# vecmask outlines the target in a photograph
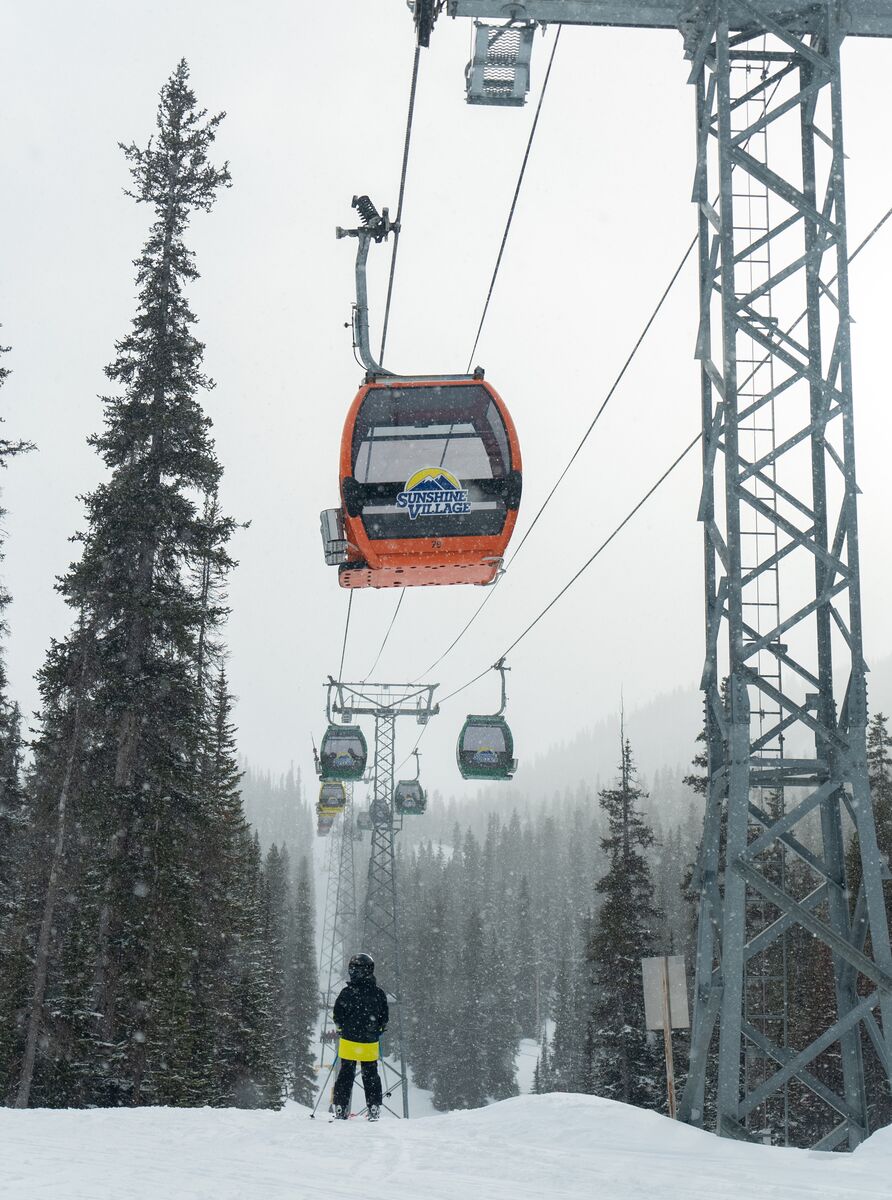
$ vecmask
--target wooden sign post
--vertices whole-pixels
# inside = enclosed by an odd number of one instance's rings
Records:
[[[685,967],[683,956],[662,956],[641,959],[645,1009],[645,1023],[648,1030],[663,1030],[667,1080],[668,1110],[670,1118],[676,1119],[676,1104],[672,1034],[672,1028],[690,1028]]]

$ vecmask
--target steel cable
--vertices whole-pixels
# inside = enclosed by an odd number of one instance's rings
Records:
[[[416,45],[414,55],[402,165],[393,244],[383,323],[381,345],[378,362],[383,364],[384,354],[386,343],[400,234],[400,228],[403,206],[414,113],[420,55],[420,46]]]
[[[468,374],[470,372],[497,278],[519,196],[549,81],[556,51],[563,26],[559,24],[557,30],[542,88],[540,94],[507,220],[489,287],[467,368]]]
[[[390,635],[395,623],[406,594],[406,590],[404,587],[400,592],[396,607],[376,657],[370,668],[366,673],[361,682],[364,684],[369,678],[376,667],[383,653]]]

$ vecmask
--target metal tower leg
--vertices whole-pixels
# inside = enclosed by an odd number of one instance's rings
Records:
[[[699,515],[704,526],[706,566],[706,658],[702,683],[706,702],[709,790],[698,874],[701,895],[690,1074],[680,1110],[683,1118],[702,1124],[708,1052],[720,1019],[716,1101],[718,1131],[746,1138],[746,1122],[795,1080],[825,1106],[817,1148],[855,1147],[868,1132],[861,1045],[868,1043],[892,1082],[892,960],[866,766],[866,690],[861,628],[839,51],[842,34],[835,0],[791,4],[783,16],[770,17],[756,4],[735,0],[732,30],[727,0],[701,5],[686,40],[697,97],[698,157],[695,190],[700,232],[700,323],[697,350],[702,372],[704,481]],[[837,1010],[808,1045],[785,1045],[787,1022],[753,1021],[746,1008],[746,972],[773,971],[780,940],[797,925],[830,948]],[[766,132],[800,148],[799,161],[783,174],[768,161]],[[852,910],[846,877],[846,846],[851,836],[862,884]],[[753,222],[743,210],[757,192],[766,196],[764,222]],[[797,861],[798,887],[776,866],[781,855]],[[747,912],[756,901],[769,918],[748,929]],[[763,1065],[753,1075],[740,1068],[756,1056]],[[739,69],[742,64],[757,65],[756,79]],[[752,119],[740,118],[758,100]]]
[[[373,825],[367,889],[363,918],[363,946],[370,950],[383,971],[391,996],[392,1019],[396,1026],[396,1049],[399,1065],[397,1077],[385,1080],[387,1093],[392,1093],[397,1085],[401,1087],[403,1116],[409,1117],[408,1090],[401,1002],[400,953],[394,851],[394,815],[392,803],[394,780],[395,715],[391,714],[378,714],[375,720],[375,754],[371,816]],[[395,1072],[395,1068],[382,1061],[385,1072]]]

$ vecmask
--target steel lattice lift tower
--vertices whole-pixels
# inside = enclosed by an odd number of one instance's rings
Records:
[[[348,724],[356,717],[369,716],[375,720],[375,743],[370,810],[372,829],[366,893],[361,920],[361,947],[373,956],[387,986],[391,1015],[391,1029],[387,1035],[393,1051],[381,1060],[385,1098],[400,1088],[403,1118],[409,1118],[409,1108],[402,1003],[401,968],[394,841],[403,819],[395,817],[393,802],[396,719],[410,717],[423,726],[439,711],[433,700],[436,685],[352,683],[329,680],[329,711]]]
[[[438,16],[465,17],[528,29],[538,23],[680,30],[697,100],[697,151],[694,192],[699,228],[699,320],[695,354],[701,366],[703,482],[699,514],[705,537],[706,654],[703,672],[708,760],[708,796],[697,876],[700,906],[690,1070],[680,1114],[695,1125],[704,1122],[708,1056],[717,1031],[716,1126],[723,1135],[752,1138],[768,1105],[788,1101],[791,1080],[823,1108],[822,1149],[856,1146],[868,1133],[863,1054],[873,1053],[892,1082],[892,957],[882,888],[889,871],[878,852],[866,762],[867,706],[860,603],[840,58],[844,36],[892,37],[892,5],[882,0],[642,0],[415,0],[418,41],[427,46]],[[785,938],[797,926],[824,945],[836,1011],[808,1046],[787,1043]],[[503,40],[489,99],[480,86],[470,101],[499,103],[498,92],[516,97]],[[482,61],[469,74],[469,90],[489,69]],[[501,39],[475,37],[475,48],[498,45]],[[529,56],[519,54],[517,70],[529,71]]]

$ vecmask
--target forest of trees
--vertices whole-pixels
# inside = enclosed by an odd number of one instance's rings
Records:
[[[692,774],[683,779],[674,771],[658,771],[648,792],[639,780],[630,741],[618,748],[616,778],[596,793],[582,785],[575,793],[536,802],[502,794],[497,812],[476,802],[446,804],[435,799],[422,828],[410,829],[400,862],[400,895],[409,1061],[417,1081],[432,1090],[437,1108],[465,1107],[517,1093],[514,1059],[521,1038],[536,1038],[539,1048],[533,1090],[592,1093],[665,1112],[667,1103],[662,1036],[645,1033],[640,958],[655,954],[683,954],[691,988],[698,900],[689,887],[701,828],[705,760],[697,754]],[[796,925],[762,966],[765,1008],[780,1009],[781,996],[770,993],[787,981],[788,1045],[803,1046],[834,1022],[835,998],[828,951],[806,931]],[[752,1133],[776,1143],[811,1145],[827,1131],[826,1107],[794,1080],[789,1086],[789,1108],[781,1095],[762,1108]],[[892,745],[886,717],[880,712],[870,720],[868,762],[881,853],[892,856]],[[892,1105],[876,1059],[866,1054],[872,1128],[892,1122]],[[794,895],[811,889],[806,868],[792,858],[781,864]],[[824,1082],[838,1086],[839,1054],[833,1046],[814,1066]],[[684,1085],[688,1045],[687,1030],[673,1034],[677,1085]],[[707,1079],[707,1127],[714,1114],[714,1078]],[[887,884],[887,907],[892,921],[892,885]]]
[[[588,1091],[660,1109],[664,1103],[662,1052],[644,1035],[640,956],[666,951],[684,952],[692,923],[678,884],[695,850],[696,824],[689,818],[675,778],[665,781],[680,819],[660,846],[639,805],[645,794],[636,785],[632,748],[625,742],[618,784],[594,794],[588,789],[505,815],[489,812],[484,831],[456,822],[448,832],[436,807],[430,816],[439,840],[423,841],[402,854],[399,879],[409,1059],[416,1081],[432,1090],[437,1108],[466,1107],[517,1093],[514,1060],[520,1038],[537,1038],[542,1050],[535,1081],[537,1090]],[[656,898],[664,885],[674,894],[663,910]]]
[[[72,615],[69,634],[51,644],[39,673],[41,707],[25,767],[20,716],[0,671],[0,1098],[18,1107],[144,1104],[278,1106],[287,1093],[306,1101],[313,1091],[310,1040],[318,1007],[308,835],[296,816],[289,853],[281,841],[264,855],[244,813],[223,633],[233,520],[222,513],[217,494],[222,472],[198,394],[211,388],[185,290],[199,275],[184,237],[193,213],[211,211],[219,190],[230,185],[229,167],[210,161],[220,117],[199,110],[182,61],[161,90],[155,134],[146,147],[122,146],[132,179],[129,195],[152,214],[148,237],[136,262],[137,310],[105,373],[116,390],[104,399],[104,427],[90,440],[105,469],[104,481],[85,496],[86,528],[75,536],[81,553],[56,584]],[[30,448],[22,443],[0,442],[0,461]]]

